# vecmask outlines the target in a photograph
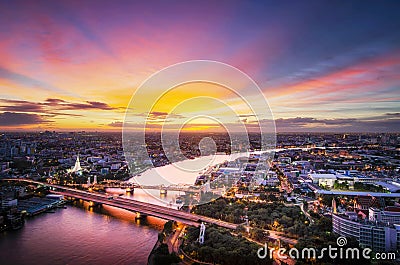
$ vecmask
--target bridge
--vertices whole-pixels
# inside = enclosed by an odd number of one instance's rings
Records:
[[[27,179],[2,179],[6,181],[15,181],[24,182],[51,187],[50,193],[60,194],[66,197],[71,197],[106,205],[112,206],[123,209],[168,220],[172,220],[197,227],[201,222],[205,222],[229,229],[236,229],[238,225],[219,220],[174,209],[158,205],[148,203],[128,198],[120,197],[111,197],[108,195],[80,190],[58,185],[35,181]]]
[[[120,197],[111,197],[108,195],[80,190],[58,185],[45,183],[27,179],[2,179],[5,181],[17,181],[46,186],[52,188],[50,192],[68,197],[90,201],[95,203],[107,205],[146,215],[152,216],[167,220],[173,220],[188,225],[198,227],[203,222],[215,225],[221,227],[235,230],[238,225],[220,220],[204,216],[186,212],[158,205],[148,203],[128,198]],[[296,244],[297,240],[285,237],[273,231],[270,231],[270,238],[283,241],[292,244]]]
[[[160,193],[165,193],[168,191],[175,191],[193,193],[199,193],[203,188],[199,186],[195,186],[187,184],[182,184],[160,185],[142,185],[132,182],[113,180],[105,181],[99,183],[91,184],[90,187],[99,189],[104,190],[108,188],[112,188],[129,189],[132,191],[137,188],[148,190],[160,190]],[[82,187],[87,184],[66,184],[66,186],[73,187]]]
[[[152,190],[169,191],[178,191],[183,192],[198,193],[201,191],[201,187],[197,187],[190,185],[185,184],[175,185],[167,185],[169,186],[161,185],[141,185],[131,182],[108,182],[110,183],[99,184],[95,184],[92,186],[105,189],[108,188],[119,188],[124,189],[128,188],[133,189],[137,188],[144,189]]]

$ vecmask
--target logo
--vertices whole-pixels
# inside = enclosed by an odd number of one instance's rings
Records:
[[[376,253],[374,257],[371,257],[372,249],[368,248],[358,249],[360,248],[343,248],[347,243],[347,238],[342,236],[338,237],[336,242],[337,246],[328,245],[328,247],[325,247],[319,250],[313,247],[305,248],[300,250],[294,247],[289,249],[281,248],[277,249],[273,248],[268,249],[267,243],[262,247],[258,249],[257,254],[258,258],[265,259],[269,255],[269,259],[273,259],[275,254],[278,259],[286,259],[290,258],[295,260],[300,259],[322,259],[328,257],[331,259],[360,259],[361,257],[365,259],[396,259],[396,253]]]
[[[347,240],[346,237],[343,237],[341,236],[337,238],[337,245],[340,247],[345,246],[347,244]]]

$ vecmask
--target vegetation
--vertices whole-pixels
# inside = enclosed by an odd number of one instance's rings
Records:
[[[206,229],[204,245],[200,245],[197,241],[199,234],[199,228],[190,227],[187,231],[187,234],[183,250],[193,258],[199,260],[216,264],[242,265],[243,264],[272,264],[272,261],[267,258],[265,259],[259,259],[257,255],[257,251],[260,247],[260,246],[245,239],[239,236],[233,236],[227,230],[220,228],[209,227]]]
[[[365,259],[362,255],[362,249],[358,246],[358,242],[353,238],[347,238],[346,248],[359,248],[360,250],[360,259],[340,259],[340,256],[334,259],[332,259],[327,251],[325,251],[323,256],[318,258],[317,263],[314,258],[302,257],[300,255],[300,259],[297,260],[296,264],[302,265],[305,264],[339,264],[366,265],[371,264],[371,260]],[[318,223],[314,228],[314,231],[318,231],[314,234],[308,237],[300,239],[295,247],[299,250],[300,254],[304,248],[313,248],[317,250],[317,255],[319,256],[323,247],[328,249],[330,245],[334,248],[337,248],[337,238],[334,234],[328,233],[323,234],[321,230],[320,232]],[[333,255],[339,252],[332,252]]]
[[[245,221],[245,217],[247,214],[250,226],[262,229],[273,230],[287,233],[287,236],[302,236],[306,234],[307,228],[307,218],[302,213],[298,206],[292,206],[288,207],[281,203],[275,202],[267,204],[258,202],[240,201],[235,201],[232,199],[221,198],[210,203],[198,206],[194,210],[195,213],[238,224],[243,224]]]
[[[176,223],[173,221],[169,221],[164,224],[164,228],[162,232],[158,234],[158,241],[156,245],[157,246],[152,252],[150,258],[151,260],[150,264],[158,265],[162,265],[175,264],[180,262],[181,260],[177,255],[176,253],[169,253],[168,245],[164,242],[167,236],[172,233],[174,228],[175,228]]]
[[[266,231],[262,229],[255,227],[257,228],[252,228],[250,231],[250,238],[256,241],[260,242],[264,241],[269,234],[268,231]]]
[[[382,187],[383,186],[377,185],[366,183],[356,182],[355,184],[354,182],[354,189],[358,191],[362,191],[379,192],[389,192]]]
[[[169,221],[164,224],[164,232],[167,236],[168,235],[173,232],[174,227],[175,229],[175,225],[176,225],[174,221],[169,220]]]
[[[162,265],[175,264],[180,262],[181,261],[179,257],[174,253],[169,254],[168,245],[164,243],[163,242],[160,246],[153,251],[154,258],[153,259],[153,264],[156,265]]]
[[[379,192],[388,192],[382,186],[368,183],[355,182],[354,185],[354,190],[359,191]],[[347,181],[339,183],[340,182],[336,180],[334,183],[334,189],[343,190],[349,190],[349,185]]]
[[[335,180],[334,185],[334,189],[343,190],[349,190],[349,185],[347,181],[343,182],[339,182],[338,180]]]
[[[337,239],[338,235],[332,233],[332,223],[331,219],[323,216],[313,224],[308,227],[307,231],[307,235],[299,238],[298,243],[295,247],[299,250],[300,254],[304,248],[314,248],[318,250],[317,254],[320,254],[322,249],[331,246],[336,249],[337,245]],[[358,247],[360,246],[355,238],[347,238],[346,248],[358,248],[360,251],[360,259],[340,259],[340,256],[334,259],[330,258],[328,252],[324,252],[323,257],[316,262],[313,258],[301,258],[295,263],[300,265],[307,264],[339,264],[366,265],[371,264],[371,260],[365,259],[362,255],[362,249]],[[390,262],[387,264],[396,264]]]

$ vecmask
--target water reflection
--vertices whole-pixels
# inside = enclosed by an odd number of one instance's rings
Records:
[[[137,224],[135,225],[147,226],[154,229],[158,230],[162,230],[163,226],[166,221],[162,219],[156,217],[148,216],[146,218],[136,219],[136,213],[126,210],[106,205],[102,205],[98,204],[90,208],[90,203],[86,201],[78,200],[72,203],[74,207],[76,207],[87,210],[91,214],[101,214],[106,221],[110,222],[113,218],[117,218],[122,223]]]
[[[99,206],[89,207],[89,203],[78,199],[73,205],[68,205],[66,209],[58,209],[53,213],[46,213],[27,219],[24,227],[16,231],[9,231],[0,233],[0,260],[1,265],[16,264],[72,264],[76,265],[97,264],[146,264],[148,255],[153,247],[165,221],[157,218],[151,217],[135,221],[135,213],[108,206]]]

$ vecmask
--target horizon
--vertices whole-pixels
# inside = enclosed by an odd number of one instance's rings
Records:
[[[47,133],[45,132],[52,133],[117,133],[123,135],[122,131],[116,130],[83,130],[79,129],[73,130],[74,129],[58,130],[50,130],[52,129],[41,130],[6,130],[0,131],[0,134],[11,133]],[[334,134],[357,135],[374,134],[378,135],[387,134],[391,134],[393,135],[400,134],[400,131],[396,132],[377,132],[367,131],[361,132],[331,131],[293,131],[289,132],[276,132],[276,135],[295,134],[301,135],[308,134]],[[180,134],[225,134],[229,135],[229,132],[214,131],[207,131],[204,130],[200,131],[180,131]],[[144,133],[149,134],[173,134],[174,132],[165,132],[150,130],[148,130]],[[258,132],[230,132],[232,134],[261,134]],[[143,133],[138,131],[131,131],[127,133]]]
[[[151,131],[220,132],[227,130],[225,125],[240,132],[240,126],[251,132],[263,120],[272,120],[278,133],[400,133],[400,33],[399,2],[350,1],[258,2],[220,2],[188,3],[179,1],[169,4],[161,2],[143,3],[98,1],[94,2],[44,1],[38,4],[33,1],[0,2],[0,53],[3,59],[0,63],[0,131],[71,131],[122,131],[124,123],[131,130],[140,130],[143,118]],[[180,63],[193,60],[212,60],[232,66],[251,78],[258,85],[261,94],[255,94],[247,86],[233,80],[233,76],[222,72],[218,77],[237,86],[234,91],[217,83],[192,82],[179,84],[156,102],[151,101],[151,95],[158,86],[147,89],[135,106],[130,106],[131,101],[143,83],[159,71]],[[268,109],[265,118],[251,110],[253,105],[260,106],[262,98],[267,100]],[[206,69],[189,69],[181,74],[186,76]],[[243,94],[250,100],[251,106],[243,104]],[[129,123],[124,119],[128,109],[130,116]],[[151,105],[150,112],[143,110]],[[223,103],[229,108],[220,108]]]

